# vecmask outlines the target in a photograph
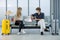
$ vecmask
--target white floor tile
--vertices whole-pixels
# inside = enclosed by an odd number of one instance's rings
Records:
[[[17,35],[18,30],[16,29],[17,30],[13,29],[12,32],[12,34],[10,35],[2,35],[4,36],[0,35],[0,39],[1,40],[60,40],[60,35],[54,35],[54,36],[49,33],[50,32],[45,32],[45,35],[40,35],[40,33],[39,29],[34,29],[36,30],[30,29],[32,30],[26,29],[25,32],[26,30],[26,34]],[[1,27],[0,29],[0,33],[1,35]]]

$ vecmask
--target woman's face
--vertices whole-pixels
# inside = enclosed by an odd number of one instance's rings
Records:
[[[19,9],[17,10],[20,12],[23,10]]]

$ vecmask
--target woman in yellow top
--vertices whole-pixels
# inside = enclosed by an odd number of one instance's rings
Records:
[[[22,15],[21,13],[22,9],[20,6],[17,10],[17,14],[16,14],[14,19],[15,23],[15,25],[19,25],[19,30],[18,34],[20,34],[21,30],[21,29],[23,26]],[[26,33],[24,32],[26,31],[22,30],[23,33]]]

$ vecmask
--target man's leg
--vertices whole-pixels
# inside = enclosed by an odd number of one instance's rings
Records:
[[[44,28],[45,30],[45,24],[44,19],[42,19],[38,22],[38,26],[42,27],[41,28],[40,31],[43,36]]]

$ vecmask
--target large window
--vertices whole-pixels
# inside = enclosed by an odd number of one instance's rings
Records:
[[[7,0],[7,10],[11,10],[12,11],[12,15],[15,15],[17,10],[17,0]]]
[[[45,21],[49,23],[50,23],[50,0],[40,0],[40,4],[41,10],[45,15]]]
[[[39,0],[29,0],[29,15],[30,15],[36,12],[35,10],[37,6],[38,8],[39,6]]]
[[[40,3],[41,11],[45,13],[46,16],[50,16],[50,0],[40,0]]]
[[[28,16],[28,0],[18,0],[18,7],[22,7],[22,15],[24,16]]]
[[[5,18],[6,8],[6,0],[0,0],[0,24],[1,26],[2,19]]]
[[[46,16],[50,16],[50,0],[7,0],[7,3],[6,0],[0,0],[0,25],[3,18],[5,18],[6,9],[9,10],[13,11],[12,12],[12,15],[15,15],[17,11],[17,7],[22,7],[22,16],[27,16],[32,14],[36,12],[35,8],[36,9],[38,6],[39,8],[39,4],[42,10],[41,11],[45,13]],[[7,4],[7,9],[6,6],[6,2]],[[17,1],[18,1],[18,2],[17,3]],[[17,6],[17,4],[18,4],[18,5]]]

